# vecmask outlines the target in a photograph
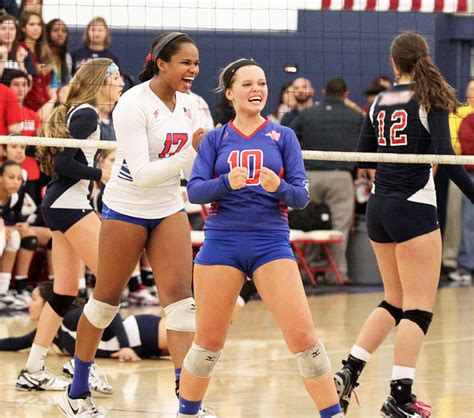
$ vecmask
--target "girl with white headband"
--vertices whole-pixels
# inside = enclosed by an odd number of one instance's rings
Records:
[[[108,179],[110,172],[93,167],[96,148],[72,148],[38,147],[38,157],[43,171],[53,177],[47,188],[41,208],[45,222],[52,231],[54,281],[53,296],[42,311],[36,334],[25,369],[17,376],[16,387],[20,390],[63,390],[68,383],[55,377],[44,369],[45,357],[64,316],[72,305],[78,290],[78,280],[84,263],[97,275],[100,220],[94,212],[88,199],[89,185],[92,180]],[[85,141],[100,139],[100,128],[97,104],[109,101],[116,102],[120,96],[124,85],[117,66],[110,59],[100,58],[90,61],[79,70],[71,81],[71,86],[65,103],[55,109],[44,126],[42,134],[47,137],[56,137],[81,139]]]
[[[195,100],[187,93],[199,71],[199,53],[194,41],[183,32],[163,33],[154,40],[146,60],[146,66],[139,78],[143,83],[127,91],[120,100],[113,113],[118,149],[111,176],[104,191],[99,254],[99,269],[93,294],[86,305],[78,325],[75,355],[75,375],[71,386],[59,403],[60,408],[68,417],[81,416],[103,417],[92,401],[88,384],[88,373],[103,331],[113,319],[119,309],[120,295],[145,248],[157,283],[158,291],[167,319],[167,334],[169,349],[176,372],[176,390],[178,394],[180,373],[183,360],[192,343],[195,326],[195,309],[192,294],[192,249],[188,221],[180,188],[180,171],[190,172],[203,131],[200,127],[199,113]]]

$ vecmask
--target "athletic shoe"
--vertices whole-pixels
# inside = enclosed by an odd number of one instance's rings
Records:
[[[109,394],[113,393],[113,388],[108,382],[106,376],[99,369],[96,363],[93,362],[90,370],[89,379],[89,385],[91,389],[100,393]],[[67,377],[73,378],[74,374],[74,360],[72,359],[63,365],[62,372]]]
[[[152,296],[157,297],[158,297],[157,285],[152,285],[150,286],[145,286],[145,288]]]
[[[339,371],[334,374],[334,380],[337,392],[339,399],[340,407],[344,414],[346,414],[349,406],[351,395],[354,390],[359,384],[358,383],[352,384],[352,376],[351,372],[349,368],[344,367]]]
[[[218,418],[215,412],[211,409],[207,407],[201,406],[201,408],[198,413],[198,414],[194,416],[197,418],[205,418],[203,417],[212,418]],[[177,416],[177,418],[180,418],[189,417],[189,415],[180,414],[178,411]]]
[[[28,292],[24,293],[18,294],[16,290],[9,290],[7,294],[0,295],[0,299],[2,303],[3,309],[4,310],[14,311],[18,311],[27,310],[30,298]]]
[[[158,306],[159,302],[158,298],[150,294],[150,292],[145,288],[141,288],[133,292],[129,292],[127,299],[132,305],[145,306]]]
[[[469,273],[461,273],[458,269],[454,271],[450,272],[448,276],[451,281],[458,282],[467,283],[471,282],[473,276]]]
[[[389,418],[427,418],[431,416],[431,412],[425,408],[431,408],[431,406],[423,403],[416,400],[416,396],[412,394],[412,401],[404,404],[398,404],[393,396],[389,396],[384,403],[380,411],[382,417]]]
[[[68,392],[70,387],[68,387],[61,398],[58,403],[58,407],[63,414],[67,417],[99,418],[106,418],[99,410],[94,403],[94,402],[90,393],[87,394],[83,397],[76,399],[70,398]]]
[[[33,373],[28,372],[26,369],[23,369],[18,376],[15,385],[17,390],[28,391],[61,391],[65,389],[70,383],[66,381],[54,376],[48,371],[43,368],[41,371]]]

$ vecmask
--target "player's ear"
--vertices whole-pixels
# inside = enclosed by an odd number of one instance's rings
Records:
[[[158,58],[156,63],[159,71],[160,72],[164,71],[166,67],[166,62],[159,58]]]
[[[230,88],[227,88],[225,91],[225,95],[227,99],[227,100],[232,101],[233,96],[232,91]]]

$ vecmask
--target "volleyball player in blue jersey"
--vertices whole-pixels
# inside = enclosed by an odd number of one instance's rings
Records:
[[[195,261],[194,284],[197,318],[194,342],[183,363],[178,417],[197,417],[214,367],[223,347],[237,298],[247,275],[253,280],[262,299],[277,319],[289,348],[295,355],[306,387],[323,417],[342,417],[332,376],[330,363],[323,346],[316,333],[299,272],[290,244],[287,214],[287,206],[302,208],[308,203],[308,186],[299,144],[293,130],[268,121],[260,115],[268,96],[265,74],[262,68],[253,60],[242,59],[229,64],[221,74],[220,87],[237,112],[234,120],[206,134],[199,148],[188,187],[189,199],[195,203],[213,203],[205,224],[205,242]]]
[[[394,327],[398,325],[395,343],[395,358],[390,385],[392,391],[380,410],[384,417],[427,417],[431,415],[411,392],[417,360],[423,340],[432,320],[441,266],[441,237],[437,217],[435,188],[430,164],[403,164],[381,163],[376,164],[361,164],[362,167],[376,168],[375,183],[367,206],[367,220],[368,234],[376,255],[384,286],[384,299],[366,321],[341,371],[336,373],[335,378],[343,409],[347,410],[351,393],[365,364]],[[394,40],[391,50],[392,66],[398,84],[381,93],[375,100],[366,119],[360,138],[359,151],[411,154],[453,154],[448,120],[449,114],[456,110],[457,102],[454,89],[445,81],[429,57],[428,45],[423,37],[414,33],[402,33]],[[445,166],[451,178],[473,203],[474,201],[474,185],[463,166],[456,165]]]
[[[93,211],[88,198],[90,180],[108,179],[110,172],[93,167],[94,156],[97,150],[93,147],[75,148],[39,147],[39,156],[42,170],[47,174],[52,174],[52,180],[48,185],[41,207],[45,222],[52,232],[53,262],[55,276],[53,297],[46,305],[42,312],[35,337],[25,369],[17,376],[16,387],[20,390],[63,390],[68,383],[51,375],[44,367],[45,357],[63,318],[73,303],[78,291],[78,282],[84,262],[95,275],[97,271],[100,220]],[[119,69],[109,58],[92,59],[78,71],[72,80],[66,103],[56,108],[43,128],[43,134],[47,137],[77,138],[84,141],[100,139],[100,123],[97,107],[99,103],[116,102],[120,96],[124,84],[120,76]]]

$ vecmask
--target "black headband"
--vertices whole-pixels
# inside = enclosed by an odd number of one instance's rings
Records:
[[[230,84],[233,77],[238,69],[245,66],[253,65],[257,66],[261,68],[260,64],[259,64],[255,61],[252,59],[243,59],[236,62],[228,68],[225,72],[223,76],[223,80],[224,88],[226,89],[230,87]]]
[[[151,57],[152,61],[156,63],[158,57],[164,48],[173,41],[177,38],[183,36],[187,36],[187,34],[186,33],[176,32],[172,32],[163,36],[157,43],[152,50],[151,55]]]

